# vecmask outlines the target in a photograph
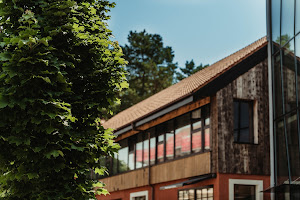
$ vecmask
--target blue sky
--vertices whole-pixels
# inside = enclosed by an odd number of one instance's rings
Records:
[[[111,19],[108,23],[111,30],[112,30],[116,40],[123,46],[127,41],[127,37],[130,30],[142,31],[144,29],[150,33],[157,33],[163,37],[164,46],[171,46],[175,55],[174,62],[177,62],[180,67],[184,66],[185,61],[193,59],[197,65],[201,63],[206,64],[212,64],[217,61],[246,46],[258,39],[266,35],[266,0],[114,0],[117,6],[110,11]]]

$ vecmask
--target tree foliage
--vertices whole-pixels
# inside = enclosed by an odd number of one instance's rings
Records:
[[[148,34],[145,30],[140,32],[134,31],[136,32],[130,31],[128,36],[128,40],[129,44],[122,47],[124,52],[125,58],[128,62],[127,69],[129,73],[127,77],[129,84],[129,88],[121,97],[122,103],[120,109],[121,111],[141,101],[154,94],[171,85],[175,82],[175,72],[177,67],[177,63],[173,63],[174,53],[171,47],[163,45],[163,40],[161,36],[157,34]]]
[[[1,0],[0,5],[1,20],[0,47],[0,141],[0,198],[5,200],[66,199],[86,200],[95,198],[93,187],[98,187],[103,185],[87,178],[91,168],[100,173],[104,173],[104,168],[99,167],[98,160],[104,156],[111,156],[119,146],[113,143],[111,130],[106,130],[100,125],[99,112],[110,111],[110,106],[117,100],[116,95],[126,86],[123,54],[117,43],[110,41],[111,32],[107,28],[106,20],[110,18],[106,14],[114,4],[107,1],[85,0]],[[100,188],[97,193],[106,192]]]
[[[179,81],[189,76],[206,67],[210,65],[204,65],[200,64],[199,66],[196,66],[193,60],[190,61],[186,61],[185,66],[185,68],[180,68],[180,71],[182,72],[177,72],[177,78]]]

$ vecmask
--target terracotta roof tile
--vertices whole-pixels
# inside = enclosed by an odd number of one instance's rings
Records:
[[[213,64],[203,69],[175,84],[163,90],[144,100],[121,112],[116,115],[104,123],[102,125],[106,128],[112,128],[116,130],[128,125],[136,120],[144,117],[149,114],[159,110],[166,106],[179,100],[190,95],[229,69],[261,48],[268,43],[265,36],[246,47]]]

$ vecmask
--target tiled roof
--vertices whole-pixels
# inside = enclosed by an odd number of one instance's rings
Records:
[[[106,128],[112,128],[116,130],[129,125],[133,122],[161,109],[166,106],[186,97],[189,96],[214,79],[231,68],[266,45],[268,43],[265,36],[246,47],[217,62],[210,66],[203,69],[175,84],[165,89],[142,101],[119,113],[104,123],[102,124]]]

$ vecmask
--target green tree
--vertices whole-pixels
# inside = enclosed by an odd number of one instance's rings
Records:
[[[104,173],[105,169],[98,164],[99,159],[106,156],[111,156],[117,151],[118,147],[113,141],[111,130],[105,130],[101,125],[98,114],[104,110],[110,111],[110,106],[117,100],[116,95],[127,85],[124,67],[125,61],[122,57],[122,52],[118,44],[110,40],[111,31],[107,29],[107,13],[114,4],[106,0],[99,1],[95,0],[0,0],[0,7],[1,18],[0,49],[0,186],[0,199],[9,200],[63,199],[86,200],[95,198],[94,187],[101,187],[96,193],[105,193],[101,183],[87,178],[91,169],[100,174]]]
[[[177,72],[177,78],[179,81],[189,76],[206,67],[210,65],[207,64],[207,65],[200,64],[199,66],[195,66],[195,64],[193,60],[193,59],[190,61],[186,61],[185,66],[185,68],[180,68],[180,71],[182,72]]]
[[[163,40],[161,36],[157,34],[148,34],[145,30],[140,32],[132,32],[131,30],[128,36],[128,40],[129,44],[122,47],[124,52],[125,58],[128,62],[127,69],[129,73],[127,77],[129,84],[129,89],[120,97],[122,101],[121,107],[118,109],[123,110],[141,101],[154,94],[171,85],[175,82],[175,71],[177,68],[177,64],[173,63],[174,53],[171,47],[163,45]]]

